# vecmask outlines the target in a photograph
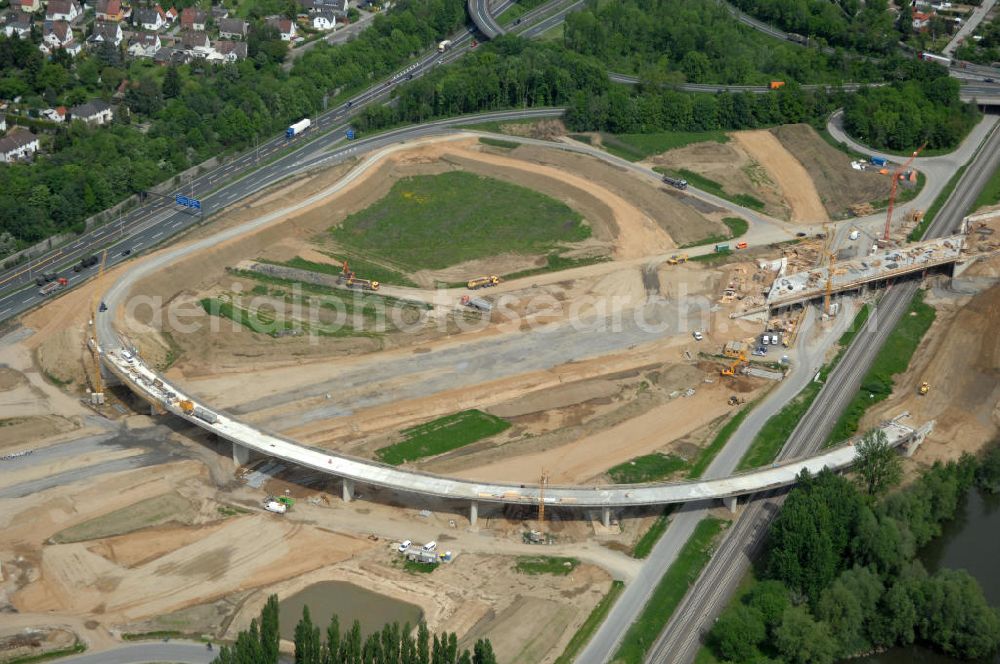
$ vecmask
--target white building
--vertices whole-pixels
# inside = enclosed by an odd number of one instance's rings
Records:
[[[27,158],[39,149],[39,144],[38,137],[29,131],[19,132],[5,138],[0,139],[0,162],[8,163]]]

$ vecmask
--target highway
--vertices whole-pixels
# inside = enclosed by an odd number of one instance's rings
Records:
[[[671,620],[650,651],[647,661],[682,664],[693,661],[701,644],[701,638],[727,603],[763,543],[768,527],[782,505],[785,495],[770,492],[752,498],[733,526],[728,530],[715,554],[675,611]],[[892,287],[880,301],[876,313],[871,316],[806,414],[793,432],[779,456],[780,460],[814,452],[822,446],[840,414],[857,391],[868,368],[895,324],[902,315],[918,286],[914,281]],[[979,151],[928,230],[929,237],[946,235],[955,229],[1000,163],[1000,131],[996,125],[987,140]]]
[[[488,39],[492,39],[504,34],[504,30],[497,22],[489,6],[489,0],[467,0],[467,10],[472,20],[481,33]]]

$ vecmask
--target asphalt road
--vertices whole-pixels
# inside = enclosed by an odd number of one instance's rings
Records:
[[[675,611],[671,620],[650,651],[647,661],[681,664],[693,661],[701,644],[701,638],[729,600],[763,542],[769,525],[781,508],[785,495],[764,494],[753,497],[725,536],[715,554]],[[918,287],[918,281],[894,285],[882,298],[877,308],[788,440],[778,459],[785,459],[811,453],[822,446],[840,414],[856,393],[866,372]],[[927,236],[942,236],[954,231],[1000,163],[1000,131],[994,129],[931,225]]]
[[[491,12],[489,5],[489,0],[467,0],[467,6],[468,12],[476,26],[488,39],[492,39],[505,33],[502,27],[499,25]]]
[[[127,644],[116,648],[95,653],[88,653],[59,659],[60,664],[149,664],[169,662],[175,664],[210,664],[217,653],[217,649],[208,650],[205,644],[178,641],[164,642],[147,642]]]

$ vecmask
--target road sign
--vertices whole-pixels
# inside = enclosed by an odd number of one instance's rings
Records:
[[[194,209],[201,210],[201,202],[200,200],[181,195],[175,195],[175,203],[178,205]]]
[[[348,128],[346,131],[346,138],[349,140],[354,140],[356,135],[355,132],[353,128]]]

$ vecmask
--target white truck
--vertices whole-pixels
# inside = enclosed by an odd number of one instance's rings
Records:
[[[305,118],[289,126],[286,130],[286,138],[290,139],[303,133],[311,126],[311,119]]]
[[[285,514],[287,511],[287,507],[286,505],[275,500],[269,500],[264,503],[265,510],[279,514]]]
[[[438,52],[443,53],[451,47],[453,43],[451,40],[444,40],[438,43]]]

